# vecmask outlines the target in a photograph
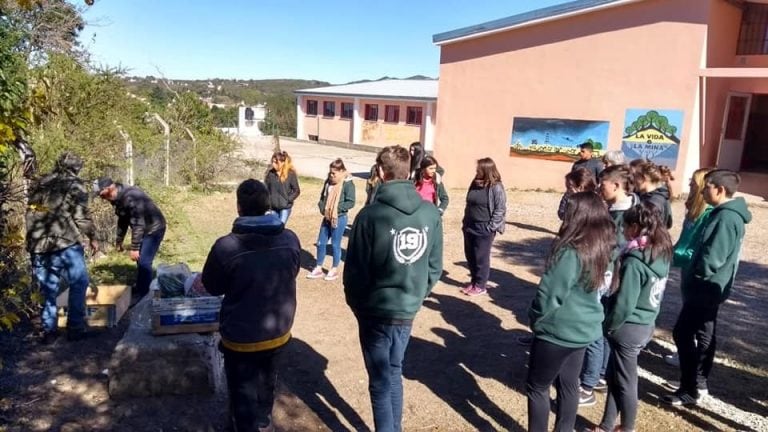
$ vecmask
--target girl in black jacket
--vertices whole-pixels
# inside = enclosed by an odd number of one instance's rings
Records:
[[[267,172],[265,178],[265,184],[269,193],[270,208],[283,223],[286,224],[291,212],[292,207],[295,200],[300,194],[300,190],[297,176],[290,157],[286,151],[279,151],[272,154],[271,167]]]
[[[494,161],[490,157],[477,160],[476,175],[469,188],[466,199],[466,204],[462,228],[464,236],[464,250],[471,276],[471,281],[462,291],[465,295],[473,296],[485,294],[490,270],[490,259],[492,243],[497,233],[503,233],[505,228],[506,198],[504,187]]]

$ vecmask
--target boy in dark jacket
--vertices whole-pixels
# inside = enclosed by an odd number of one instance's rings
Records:
[[[720,169],[712,171],[705,176],[705,185],[702,193],[705,201],[714,207],[702,230],[700,238],[695,240],[693,256],[690,265],[684,269],[681,284],[683,303],[673,334],[679,355],[681,372],[680,387],[674,394],[666,396],[663,400],[674,405],[696,404],[699,397],[708,393],[707,380],[714,361],[716,346],[716,321],[720,304],[729,297],[738,266],[741,247],[745,231],[745,224],[749,223],[752,217],[743,198],[733,198],[740,182],[740,175],[729,170]]]
[[[358,320],[360,342],[369,379],[369,391],[372,403],[375,431],[400,431],[403,405],[402,364],[414,317],[442,273],[442,226],[440,214],[436,207],[420,197],[409,180],[409,151],[401,146],[390,146],[381,150],[377,157],[378,170],[383,182],[378,189],[373,202],[361,210],[356,219],[349,238],[347,261],[343,273],[346,301]]]
[[[593,158],[593,145],[589,141],[579,145],[579,155],[580,159],[573,163],[571,171],[575,171],[578,168],[585,168],[592,174],[594,179],[598,179],[601,171],[605,168],[602,162],[599,158]]]
[[[265,186],[257,180],[249,179],[240,184],[237,191],[238,218],[234,221],[232,233],[218,239],[209,253],[202,274],[202,283],[211,295],[224,295],[220,316],[221,350],[224,356],[231,411],[237,431],[272,431],[271,419],[277,370],[276,360],[282,348],[290,339],[296,308],[296,277],[299,271],[301,246],[297,236],[272,215],[265,215],[269,207],[269,194]]]
[[[135,301],[145,296],[148,292],[152,277],[152,270],[153,262],[164,236],[166,228],[166,221],[161,211],[148,195],[142,190],[137,187],[129,186],[114,182],[109,178],[102,178],[97,181],[96,186],[97,195],[111,203],[115,209],[115,213],[118,217],[117,228],[116,249],[122,252],[124,239],[130,226],[131,232],[130,258],[137,263],[138,270],[136,284],[133,292]]]

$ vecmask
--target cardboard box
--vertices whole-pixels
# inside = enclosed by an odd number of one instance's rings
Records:
[[[91,286],[86,293],[86,322],[89,326],[96,327],[114,327],[129,308],[131,299],[131,291],[129,287],[124,285],[101,285],[94,289]],[[69,290],[67,289],[57,297],[58,317],[58,326],[62,328],[66,327],[67,319],[68,300]]]
[[[205,333],[219,331],[219,317],[222,297],[205,296],[199,297],[153,298],[151,306],[151,314],[152,334],[157,335],[189,333]]]

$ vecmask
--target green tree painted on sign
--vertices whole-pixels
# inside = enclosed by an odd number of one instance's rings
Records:
[[[655,129],[669,137],[673,137],[677,131],[677,127],[671,125],[668,118],[658,113],[657,111],[651,110],[645,114],[641,115],[624,130],[625,136],[629,136],[642,130],[649,128]]]

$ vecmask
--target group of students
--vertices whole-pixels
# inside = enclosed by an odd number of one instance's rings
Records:
[[[592,147],[587,143],[582,146],[581,159],[566,176],[566,192],[557,211],[562,222],[545,265],[545,271],[528,315],[533,332],[527,386],[529,431],[546,431],[549,411],[549,388],[553,383],[557,390],[556,431],[573,431],[578,406],[595,404],[594,389],[607,388],[606,404],[600,424],[589,430],[598,431],[635,431],[638,401],[637,358],[652,337],[671,266],[680,267],[683,306],[674,329],[674,338],[680,360],[680,385],[662,400],[673,405],[695,405],[700,397],[708,392],[707,381],[714,359],[716,318],[720,304],[728,298],[737,268],[745,224],[752,218],[742,198],[733,198],[740,181],[739,175],[726,169],[698,169],[691,179],[682,234],[674,246],[668,231],[672,224],[669,181],[673,180],[669,168],[641,159],[624,165],[622,152],[608,152],[601,161],[592,157]]]
[[[604,377],[608,393],[602,420],[594,431],[634,431],[638,402],[637,360],[640,352],[651,339],[672,264],[682,269],[683,307],[673,333],[680,359],[680,386],[664,400],[675,405],[695,404],[707,390],[706,383],[715,353],[715,326],[718,307],[728,297],[735,273],[745,225],[752,219],[743,199],[733,197],[739,183],[739,174],[726,170],[699,169],[692,177],[681,238],[674,246],[668,230],[672,225],[669,169],[643,159],[626,165],[618,152],[608,152],[600,163],[585,144],[580,160],[566,177],[567,190],[558,212],[563,222],[553,242],[535,298],[528,313],[533,332],[526,389],[529,431],[546,431],[550,407],[549,390],[553,383],[557,390],[556,431],[573,431],[579,404],[591,396]],[[400,430],[402,411],[401,368],[414,316],[442,270],[442,223],[428,215],[442,216],[449,201],[441,180],[444,173],[435,159],[413,144],[407,155],[402,147],[389,147],[380,152],[366,186],[367,200],[352,227],[344,275],[345,296],[357,319],[377,430]],[[472,279],[461,291],[469,296],[487,293],[491,243],[505,229],[506,197],[498,169],[490,157],[477,160],[476,173],[467,191],[462,227],[465,254]],[[348,213],[355,205],[355,188],[341,158],[332,162],[317,205],[323,217],[317,240],[317,264],[306,277],[332,280],[340,277],[341,240],[348,223]],[[265,179],[269,208],[280,217],[281,228],[300,190],[287,153],[277,152]],[[212,251],[203,273],[205,282],[226,286],[216,274],[218,254]],[[280,331],[270,335],[268,352],[286,343],[290,337],[288,317]],[[239,343],[231,341],[225,347],[225,363],[238,364]],[[333,265],[326,275],[322,267],[329,238],[333,249]],[[238,337],[222,321],[222,338]],[[257,229],[243,221],[232,233]],[[278,230],[265,219],[260,230]],[[295,297],[285,310],[295,312]],[[294,253],[289,261],[298,266]]]
[[[488,157],[477,161],[476,175],[468,188],[462,228],[465,254],[470,272],[470,282],[461,290],[465,295],[473,296],[485,294],[490,271],[491,246],[496,234],[505,232],[506,196],[499,172],[493,160]],[[337,280],[340,276],[341,242],[349,221],[348,212],[356,205],[356,189],[342,159],[336,159],[331,164],[317,204],[322,217],[316,244],[316,265],[305,275],[309,279]],[[443,182],[444,170],[434,156],[427,155],[419,141],[409,145],[410,169],[409,177],[417,193],[423,200],[434,204],[441,215],[447,210],[450,200]],[[284,150],[274,153],[264,181],[270,195],[271,211],[277,215],[283,223],[287,223],[293,203],[300,193],[297,177],[289,155]],[[366,206],[374,202],[379,187],[383,181],[378,165],[373,164],[366,185]],[[331,245],[332,263],[326,274],[323,268],[329,240]]]

